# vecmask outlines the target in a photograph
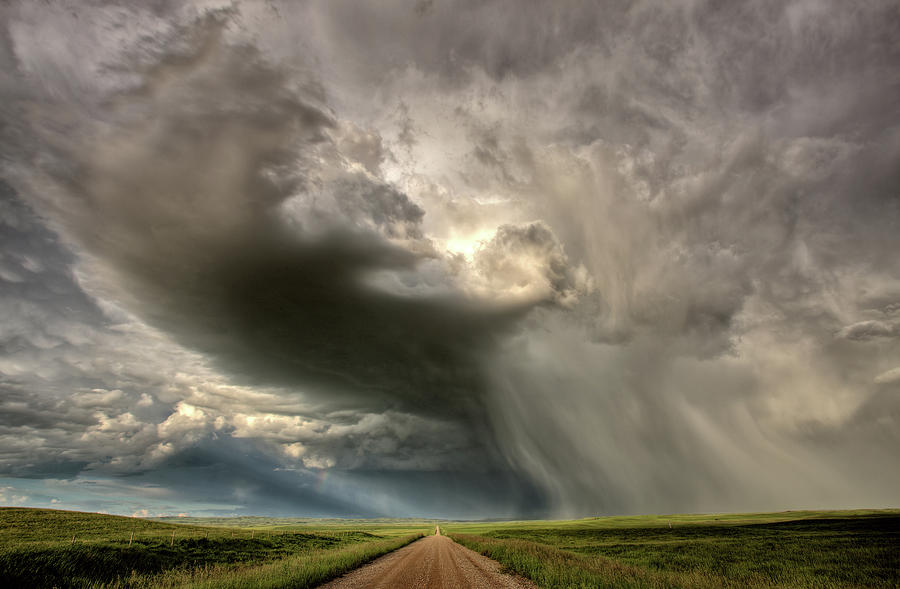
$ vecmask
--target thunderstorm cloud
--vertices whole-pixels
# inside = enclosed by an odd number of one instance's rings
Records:
[[[506,517],[893,505],[900,487],[900,256],[900,9],[895,2],[537,2],[386,2],[9,2],[0,9],[0,502],[127,513],[264,513],[302,515]]]

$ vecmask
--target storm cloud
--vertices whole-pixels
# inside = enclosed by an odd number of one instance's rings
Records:
[[[7,494],[21,498],[34,481],[142,481],[162,510],[206,493],[187,481],[199,470],[218,473],[217,500],[196,511],[375,515],[435,514],[463,517],[731,510],[892,504],[900,483],[890,466],[898,447],[900,336],[900,166],[898,8],[891,3],[766,2],[588,3],[522,8],[516,2],[163,4],[10,4],[2,9],[3,224],[0,437]]]

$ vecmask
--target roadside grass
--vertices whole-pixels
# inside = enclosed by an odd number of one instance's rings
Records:
[[[446,524],[441,528],[457,542],[495,559],[512,571],[534,580],[541,587],[701,588],[730,587],[790,587],[813,588],[864,587],[883,588],[900,586],[900,512],[894,510],[842,512],[793,512],[773,514],[739,514],[691,516],[644,516],[629,518],[598,518],[560,522],[529,522]]]
[[[1,508],[0,513],[0,586],[63,587],[254,587],[276,586],[310,587],[334,577],[412,541],[430,531],[428,526],[411,526],[407,523],[371,525],[368,532],[342,526],[269,529],[180,525],[118,516],[41,509]]]
[[[135,575],[109,583],[93,583],[83,585],[87,587],[150,589],[173,587],[196,589],[272,589],[286,587],[300,589],[311,588],[357,568],[380,556],[388,553],[421,538],[422,534],[403,537],[383,539],[342,546],[337,548],[315,550],[252,566],[229,566],[217,565],[200,567],[169,569],[158,575]]]

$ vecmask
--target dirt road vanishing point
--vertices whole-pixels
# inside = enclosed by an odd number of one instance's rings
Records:
[[[498,563],[454,542],[450,538],[440,535],[440,529],[436,527],[436,534],[426,537],[393,552],[324,585],[319,589],[410,589],[414,588],[429,589],[536,589],[535,585],[527,580],[502,573]]]

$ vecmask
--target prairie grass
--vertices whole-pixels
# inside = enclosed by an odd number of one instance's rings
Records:
[[[169,569],[158,575],[135,575],[106,583],[96,582],[85,584],[85,587],[152,589],[168,587],[175,587],[196,589],[217,588],[227,589],[276,588],[288,587],[300,589],[314,587],[365,564],[378,557],[423,537],[419,534],[410,536],[369,541],[330,549],[313,550],[257,565],[229,566],[219,564],[211,566]]]
[[[0,586],[7,587],[172,587],[312,587],[419,538],[433,527],[385,523],[369,526],[370,531],[360,531],[341,526],[307,526],[303,529],[252,529],[244,527],[209,527],[174,524],[116,516],[51,510],[0,508]]]
[[[757,514],[673,515],[590,518],[570,521],[442,522],[442,532],[546,588],[762,588],[793,587],[808,589],[900,587],[900,510],[860,510],[833,512],[810,511]],[[0,587],[154,588],[165,587],[313,587],[435,530],[432,520],[327,520],[264,518],[203,518],[156,521],[98,514],[17,508],[0,508]]]
[[[591,587],[651,588],[786,587],[817,588],[860,587],[883,588],[900,586],[900,513],[888,512],[804,512],[797,514],[758,514],[735,516],[679,516],[597,519],[562,522],[516,522],[502,524],[445,525],[447,533],[460,543],[499,561],[508,569],[534,580],[539,586],[548,588]]]

